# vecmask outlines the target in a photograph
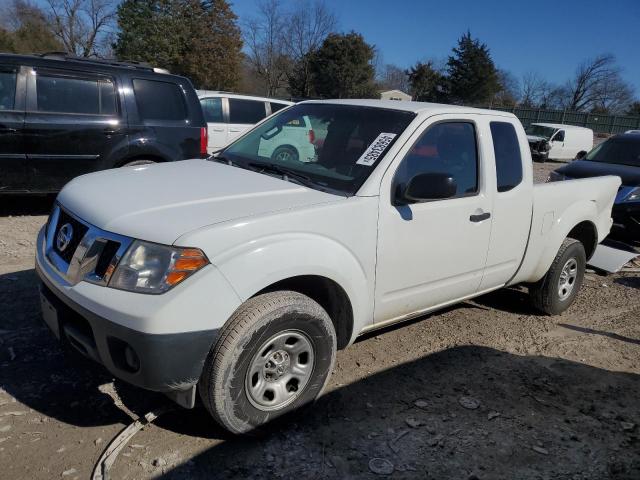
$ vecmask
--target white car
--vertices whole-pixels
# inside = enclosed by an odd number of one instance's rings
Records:
[[[272,114],[293,104],[293,102],[269,98],[250,96],[218,91],[198,90],[196,92],[200,101],[208,128],[208,144],[207,149],[209,153],[219,150],[227,145],[240,136],[250,128]]]
[[[97,172],[74,179],[60,192],[48,222],[38,233],[36,259],[44,320],[58,338],[103,365],[115,376],[140,387],[165,393],[185,407],[194,407],[196,391],[213,417],[231,432],[248,432],[285,413],[315,400],[331,375],[337,349],[345,348],[363,334],[509,285],[527,284],[535,307],[546,314],[560,314],[572,304],[582,284],[586,261],[611,228],[611,210],[620,182],[619,177],[602,177],[534,185],[527,137],[518,119],[510,113],[428,103],[372,100],[337,100],[302,102],[272,116],[212,158]],[[324,129],[313,161],[274,158],[260,154],[261,139],[303,117]]]
[[[527,130],[527,137],[534,160],[538,160],[544,162],[548,159],[559,160],[571,160],[582,157],[593,148],[593,131],[588,128],[570,125],[547,123],[532,123]]]

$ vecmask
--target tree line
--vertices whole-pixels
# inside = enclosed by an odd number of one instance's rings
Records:
[[[240,22],[227,0],[45,0],[37,5],[30,0],[12,0],[0,13],[0,51],[27,53],[63,51],[86,57],[114,57],[120,60],[146,62],[189,77],[197,88],[238,91],[263,95],[296,98],[321,98],[378,97],[380,90],[399,89],[409,93],[415,100],[475,105],[520,106],[606,113],[640,114],[640,103],[634,96],[633,88],[625,81],[613,55],[603,54],[584,60],[565,83],[555,85],[533,70],[520,78],[496,66],[488,46],[468,31],[463,33],[445,60],[426,59],[418,61],[408,69],[383,63],[381,53],[358,32],[340,32],[337,17],[323,0],[256,0],[255,15]]]

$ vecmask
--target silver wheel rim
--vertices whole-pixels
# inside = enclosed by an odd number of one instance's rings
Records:
[[[571,294],[574,288],[578,271],[578,264],[575,258],[571,258],[566,262],[561,271],[558,283],[558,293],[560,300],[566,300]]]
[[[253,406],[260,410],[269,411],[281,409],[294,401],[303,392],[313,373],[315,356],[312,343],[305,334],[297,330],[289,330],[276,334],[262,344],[250,362],[245,381],[246,395]]]
[[[286,162],[294,159],[294,156],[291,151],[287,150],[288,149],[283,149],[276,154],[275,158],[279,161]]]

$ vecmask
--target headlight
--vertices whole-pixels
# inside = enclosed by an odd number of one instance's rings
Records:
[[[563,181],[566,177],[564,175],[554,171],[551,171],[547,179],[547,182]]]
[[[640,201],[640,187],[636,187],[635,189],[631,190],[631,191],[623,201],[626,202]]]
[[[203,252],[198,249],[173,247],[136,240],[129,248],[120,261],[113,274],[108,285],[113,288],[136,292],[156,294],[165,292],[185,279],[209,263]]]

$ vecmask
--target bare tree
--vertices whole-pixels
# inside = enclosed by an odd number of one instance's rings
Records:
[[[540,76],[537,72],[529,71],[522,76],[521,85],[521,98],[520,102],[523,106],[530,107],[538,107],[544,103],[548,96],[549,92],[552,88],[549,83]]]
[[[566,108],[570,110],[587,111],[596,108],[600,109],[604,108],[613,111],[623,110],[632,99],[632,93],[631,89],[621,76],[621,69],[615,64],[615,57],[611,54],[604,54],[583,62],[577,69],[573,78],[566,84],[565,89],[567,94],[566,103]]]
[[[520,87],[518,79],[510,72],[499,68],[497,71],[500,90],[493,96],[493,102],[495,105],[512,106],[516,104],[520,97]]]
[[[387,89],[395,89],[400,90],[406,93],[409,92],[410,86],[409,81],[409,77],[406,70],[402,69],[396,65],[390,64],[386,64],[383,69],[383,70],[379,76],[379,81],[382,88]]]
[[[108,39],[115,23],[116,13],[115,5],[113,0],[47,0],[50,12],[50,20],[53,31],[67,51],[83,57],[98,56],[108,47]]]
[[[285,84],[289,62],[286,52],[286,46],[283,32],[287,31],[286,24],[286,16],[281,4],[280,0],[263,0],[258,5],[258,15],[246,21],[244,25],[244,36],[246,45],[248,49],[248,61],[256,75],[262,80],[265,86],[265,95],[274,96]]]

